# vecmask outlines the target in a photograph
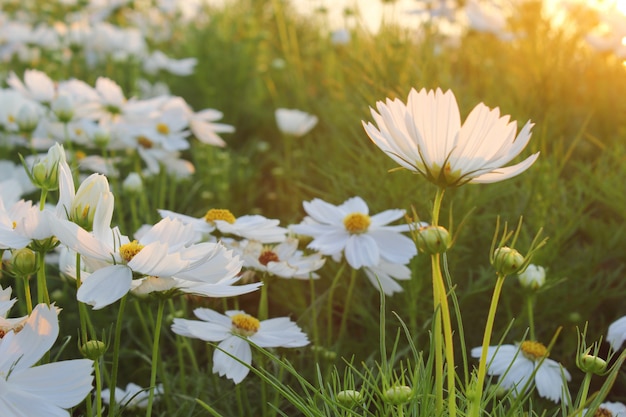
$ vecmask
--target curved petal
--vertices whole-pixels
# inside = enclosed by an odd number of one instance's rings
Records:
[[[182,336],[195,338],[209,342],[219,342],[231,336],[230,329],[220,324],[193,320],[181,319],[175,318],[171,327],[173,332]]]
[[[107,267],[100,269],[90,275],[81,285],[77,292],[77,299],[82,302],[93,306],[94,309],[100,309],[109,305],[122,298],[131,289],[132,271],[126,265],[112,265]]]
[[[249,372],[249,368],[232,357],[232,355],[247,365],[251,365],[251,350],[249,344],[244,340],[236,336],[230,336],[219,344],[213,355],[213,372],[233,380],[235,384],[239,383],[246,377]]]
[[[495,169],[487,173],[478,176],[469,181],[476,184],[481,183],[491,183],[505,180],[518,175],[526,170],[535,162],[539,155],[539,153],[535,153],[520,163],[510,166]]]
[[[380,251],[376,241],[373,237],[366,234],[359,235],[352,235],[348,238],[344,252],[347,261],[353,269],[358,269],[364,266],[376,266],[380,260]]]
[[[535,374],[535,382],[538,392],[541,397],[547,398],[555,402],[559,402],[567,389],[567,385],[565,381],[569,381],[571,378],[570,373],[558,363],[550,359],[545,359]]]

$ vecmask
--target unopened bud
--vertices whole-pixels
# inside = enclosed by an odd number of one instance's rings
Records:
[[[534,265],[535,264],[529,264],[525,271],[519,274],[518,277],[520,283],[523,287],[534,291],[540,288],[544,285],[546,277],[545,269],[543,267]]]
[[[37,270],[36,255],[34,251],[28,248],[25,248],[12,251],[11,270],[15,275],[25,277],[34,274]]]
[[[74,104],[72,99],[68,94],[63,94],[55,98],[51,105],[51,109],[61,123],[67,123],[71,121],[74,115]]]
[[[451,240],[449,232],[443,226],[433,226],[431,225],[420,228],[417,232],[416,238],[418,249],[421,252],[428,254],[433,254],[444,253],[449,248]]]
[[[583,372],[588,373],[592,373],[598,375],[600,375],[604,373],[607,367],[607,362],[603,359],[599,357],[588,354],[585,354],[580,357],[578,362],[578,366]]]
[[[37,110],[34,105],[28,104],[23,104],[20,108],[16,116],[16,123],[21,133],[29,133],[33,132],[36,128],[39,122],[39,114]]]
[[[336,393],[336,400],[341,404],[347,407],[351,407],[362,403],[364,399],[362,394],[356,390],[344,390]]]
[[[383,395],[385,401],[391,404],[396,405],[400,405],[408,402],[412,398],[413,394],[413,390],[409,387],[405,385],[399,385],[390,388],[385,391]]]
[[[492,264],[498,273],[502,275],[510,275],[516,273],[522,266],[525,260],[523,256],[516,250],[505,246],[498,248],[494,251],[493,260]]]
[[[106,351],[106,345],[104,342],[96,340],[90,340],[83,344],[80,348],[81,353],[88,359],[95,360],[102,356]]]

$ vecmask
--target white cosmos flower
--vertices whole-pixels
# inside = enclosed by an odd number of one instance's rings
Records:
[[[546,278],[546,274],[545,270],[542,266],[538,266],[530,263],[523,273],[519,274],[518,277],[520,284],[524,287],[532,290],[536,290],[540,288],[544,285]]]
[[[265,272],[283,278],[296,278],[300,279],[319,278],[315,271],[319,269],[324,265],[325,261],[321,254],[317,253],[306,255],[298,249],[298,239],[289,236],[285,241],[275,245],[265,245],[257,241],[246,241],[240,242],[237,249],[243,258],[244,266],[261,272]]]
[[[318,122],[317,116],[312,115],[303,111],[295,109],[290,109],[280,108],[275,110],[275,118],[279,129],[282,133],[298,137],[303,136],[313,129]]]
[[[202,321],[182,319],[174,319],[172,330],[179,335],[195,338],[209,342],[220,342],[213,356],[213,372],[231,379],[237,384],[241,382],[249,372],[249,368],[230,356],[230,354],[246,364],[251,365],[252,354],[248,341],[262,348],[277,347],[283,347],[294,348],[308,345],[309,341],[305,333],[292,321],[286,317],[275,318],[261,321],[241,311],[227,311],[224,315],[207,308],[196,308],[193,313]]]
[[[10,73],[7,79],[7,84],[26,97],[37,101],[41,103],[50,103],[54,98],[56,93],[53,81],[42,71],[31,69],[27,69],[24,73],[24,82],[21,81],[14,72]]]
[[[93,224],[93,233],[88,232],[76,224],[66,220],[58,219],[53,223],[53,230],[59,241],[81,255],[88,269],[94,271],[82,283],[77,293],[78,300],[91,305],[96,309],[100,309],[122,298],[132,287],[133,274],[143,276],[154,276],[162,278],[177,276],[187,279],[193,278],[187,272],[199,266],[218,253],[220,249],[216,244],[210,243],[191,245],[194,235],[193,228],[173,219],[164,219],[150,228],[139,240],[130,241],[127,237],[120,234],[117,228],[112,229],[105,223],[99,223],[97,217]]]
[[[547,358],[548,353],[546,348],[543,344],[533,341],[523,341],[519,346],[513,345],[489,346],[487,353],[487,374],[499,376],[499,386],[512,392],[517,395],[522,394],[534,383],[540,396],[558,403],[566,396],[567,386],[565,380],[570,381],[572,376],[562,365],[555,361]],[[472,358],[480,358],[482,351],[482,346],[471,349]],[[535,381],[529,382],[532,377]]]
[[[502,167],[520,154],[530,140],[533,123],[527,122],[516,138],[517,122],[509,122],[510,116],[501,116],[498,108],[490,109],[481,102],[475,107],[462,125],[458,107],[454,94],[450,91],[417,91],[412,88],[406,104],[399,99],[376,102],[377,112],[371,109],[371,113],[377,126],[363,122],[365,130],[373,142],[390,157],[404,168],[422,174],[429,180],[442,187],[457,186],[467,183],[490,183],[504,180],[516,176],[531,166],[540,154],[535,153],[520,163],[506,167]]]
[[[115,388],[115,401],[123,407],[134,408],[147,408],[149,397],[149,388],[143,388],[136,384],[132,383],[128,383],[124,390],[118,387]],[[110,389],[104,389],[101,393],[102,400],[108,405],[110,402],[110,396],[111,394]],[[163,394],[163,384],[158,384],[155,388],[155,394],[157,397]]]
[[[245,239],[256,240],[262,243],[276,243],[284,241],[286,237],[287,229],[279,226],[280,221],[275,219],[268,219],[260,215],[246,215],[239,217],[235,217],[228,209],[209,209],[204,217],[196,218],[167,210],[159,209],[158,212],[163,218],[168,217],[177,219],[186,224],[191,224],[196,232],[200,235],[210,234],[216,230],[225,235],[233,235]]]
[[[411,280],[411,270],[406,265],[388,262],[381,260],[378,265],[364,268],[365,273],[368,279],[376,289],[381,290],[387,295],[392,295],[397,292],[402,292],[403,288],[395,280]]]
[[[73,407],[83,401],[92,388],[92,361],[87,359],[79,359],[63,361],[34,366],[53,345],[57,338],[59,330],[56,307],[38,304],[19,331],[9,331],[0,341],[0,407],[4,417],[42,416],[61,417],[70,417],[69,413],[66,409]]]
[[[614,351],[619,349],[622,345],[626,337],[626,316],[624,316],[614,322],[609,326],[607,335],[606,340],[611,346]]]
[[[405,216],[405,210],[397,209],[388,210],[370,216],[368,207],[364,200],[359,197],[352,197],[337,207],[320,199],[302,203],[308,216],[299,224],[290,226],[290,230],[298,234],[314,237],[308,247],[323,254],[333,256],[336,260],[343,254],[351,267],[355,269],[363,267],[375,267],[383,260],[391,263],[402,264],[407,264],[417,252],[414,242],[409,238],[400,233],[409,231],[409,225],[399,225],[389,226],[388,224]]]
[[[597,409],[595,414],[589,416],[592,417],[598,416],[601,417],[626,417],[626,407],[623,403],[617,402],[603,402]],[[583,410],[583,415],[587,415],[588,408]]]

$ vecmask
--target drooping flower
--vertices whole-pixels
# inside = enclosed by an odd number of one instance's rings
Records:
[[[566,396],[567,386],[565,381],[571,381],[571,375],[562,365],[551,359],[547,358],[548,352],[544,345],[535,341],[525,341],[518,345],[511,345],[489,346],[487,353],[487,374],[499,376],[499,386],[505,389],[510,390],[516,395],[522,394],[534,384],[540,396],[558,403]],[[471,349],[472,358],[480,358],[482,351],[482,346]],[[532,376],[533,381],[529,382]]]
[[[321,254],[317,253],[306,255],[298,249],[298,239],[289,236],[285,241],[275,245],[265,245],[258,241],[244,241],[237,244],[235,250],[239,252],[243,259],[245,267],[262,272],[266,272],[272,275],[284,278],[295,278],[302,279],[317,278],[318,276],[314,271],[318,270],[324,265],[325,261]]]
[[[389,156],[404,168],[422,174],[430,181],[442,187],[457,186],[467,183],[490,183],[504,180],[516,176],[531,166],[540,154],[536,153],[519,163],[508,167],[503,167],[520,154],[530,140],[533,123],[527,122],[516,137],[517,121],[509,122],[510,116],[501,116],[498,108],[490,109],[481,102],[475,107],[462,125],[458,106],[454,94],[450,91],[417,91],[412,88],[406,104],[399,99],[376,102],[377,111],[370,109],[377,127],[370,122],[362,124],[370,139]]]
[[[220,342],[213,355],[213,372],[231,379],[238,385],[249,373],[249,368],[230,356],[230,354],[246,364],[251,365],[252,353],[248,341],[262,348],[275,347],[281,347],[294,348],[308,345],[309,341],[305,333],[292,321],[286,317],[274,318],[261,321],[241,311],[226,311],[225,315],[206,308],[196,308],[193,313],[202,321],[182,319],[174,319],[172,330],[179,335],[195,338],[209,342]]]
[[[614,322],[609,326],[607,335],[606,340],[611,346],[613,350],[618,350],[626,339],[626,316],[624,316]]]
[[[538,266],[533,264],[529,264],[523,273],[519,274],[518,277],[520,283],[522,287],[527,288],[532,290],[536,290],[540,288],[544,285],[546,278],[546,274],[545,270],[542,266]]]
[[[313,237],[308,247],[325,255],[331,256],[336,260],[340,260],[343,254],[350,266],[355,269],[363,267],[377,267],[381,260],[397,264],[407,264],[417,253],[415,245],[411,239],[401,234],[410,230],[409,225],[390,225],[388,224],[405,216],[405,210],[399,209],[386,210],[380,213],[370,216],[368,206],[361,197],[352,197],[337,207],[320,199],[302,203],[308,216],[299,224],[289,226],[290,230],[298,234]]]
[[[139,385],[132,383],[128,383],[125,389],[117,387],[115,389],[115,397],[116,401],[120,406],[130,408],[147,408],[149,397],[149,389],[140,387]],[[102,400],[108,405],[110,402],[110,396],[111,394],[110,389],[103,389],[101,393]],[[163,387],[161,383],[155,387],[155,393],[157,397],[163,394]]]
[[[303,111],[295,109],[290,109],[280,108],[275,111],[276,122],[280,131],[285,134],[300,137],[306,134],[315,127],[318,121],[317,116],[312,115]]]
[[[0,404],[2,415],[7,417],[40,416],[70,417],[68,410],[83,401],[92,388],[92,361],[88,359],[75,359],[34,366],[51,347],[57,339],[59,328],[56,307],[38,304],[19,329],[9,331],[0,340]]]

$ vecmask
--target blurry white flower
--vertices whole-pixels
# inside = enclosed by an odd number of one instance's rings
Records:
[[[280,108],[275,110],[275,116],[278,127],[282,133],[299,137],[303,136],[309,132],[318,122],[318,117],[296,109],[290,109]]]
[[[406,105],[398,99],[375,103],[378,111],[370,110],[378,129],[370,122],[362,124],[371,140],[390,157],[404,168],[422,174],[430,181],[442,187],[457,186],[467,183],[490,183],[504,180],[516,176],[532,165],[539,155],[535,153],[522,162],[509,167],[502,167],[520,154],[530,140],[532,123],[527,122],[516,138],[517,122],[509,122],[509,116],[501,116],[498,107],[492,110],[481,103],[474,108],[462,125],[458,106],[454,95],[451,91],[443,92],[439,89],[432,91],[411,89]]]
[[[147,408],[149,397],[149,388],[143,388],[133,383],[128,383],[125,389],[115,387],[115,400],[120,406],[128,408]],[[110,402],[110,396],[111,394],[109,389],[103,389],[101,393],[102,400],[108,405]],[[155,398],[163,394],[163,388],[162,384],[158,384],[155,388]]]
[[[129,193],[139,193],[143,191],[143,182],[140,175],[136,172],[132,172],[123,180],[123,190]]]
[[[323,254],[332,256],[336,259],[340,259],[343,253],[348,263],[354,270],[363,267],[377,267],[381,260],[398,264],[405,264],[418,253],[415,245],[411,239],[400,233],[409,231],[409,224],[389,226],[388,224],[405,216],[405,210],[397,209],[387,210],[370,217],[368,207],[364,200],[359,197],[352,197],[337,207],[320,199],[302,203],[308,216],[299,224],[289,226],[290,230],[298,234],[313,237],[308,247]]]
[[[230,356],[230,354],[246,364],[251,365],[252,353],[248,341],[262,348],[277,347],[283,347],[292,348],[305,346],[309,344],[308,338],[296,324],[286,317],[276,318],[260,321],[242,311],[227,311],[224,315],[207,308],[196,308],[193,313],[203,321],[180,319],[174,319],[172,327],[173,332],[183,336],[195,338],[209,342],[220,342],[213,356],[213,372],[233,380],[235,384],[239,383],[249,374],[249,368]]]
[[[162,70],[166,71],[172,74],[180,76],[185,76],[193,74],[197,62],[197,58],[174,59],[169,57],[161,51],[156,50],[143,61],[143,70],[148,74],[155,74]]]
[[[53,81],[44,72],[37,70],[26,70],[24,73],[24,83],[20,80],[14,72],[11,72],[7,80],[7,84],[17,91],[21,93],[26,97],[42,103],[50,103],[53,99],[55,95],[55,87]]]
[[[338,29],[331,32],[331,42],[335,45],[345,45],[349,44],[351,40],[351,35],[350,33],[347,29],[343,28],[342,29]]]
[[[547,358],[548,352],[543,344],[533,341],[525,341],[517,346],[513,345],[489,346],[487,353],[487,374],[499,376],[499,386],[508,390],[512,390],[515,395],[523,394],[534,383],[540,396],[551,400],[557,403],[566,397],[567,386],[564,380],[570,381],[571,377],[569,373],[562,365],[555,361]],[[472,358],[480,358],[482,353],[482,346],[471,349]],[[529,381],[534,372],[534,381]]]
[[[490,33],[495,35],[502,40],[509,40],[513,39],[513,35],[506,31],[507,27],[507,20],[502,10],[489,3],[489,4],[476,0],[468,0],[464,9],[469,22],[469,27],[477,31],[482,32]]]
[[[6,317],[9,311],[18,299],[15,298],[11,299],[12,288],[8,287],[4,289],[0,286],[0,317]]]
[[[258,241],[262,243],[278,243],[284,241],[286,237],[287,229],[278,226],[280,221],[275,219],[268,219],[260,215],[247,215],[236,217],[227,209],[210,209],[203,217],[197,218],[174,212],[167,210],[159,209],[158,211],[161,217],[170,217],[192,225],[198,234],[203,235],[212,233],[216,230],[222,234],[227,235],[232,235],[246,239]]]
[[[546,278],[546,274],[545,270],[542,266],[538,266],[533,264],[529,264],[525,271],[518,275],[519,283],[524,287],[532,290],[536,290],[540,288],[544,285]]]
[[[21,329],[9,331],[0,340],[0,402],[3,406],[3,415],[12,416],[49,416],[70,417],[70,413],[65,410],[80,404],[92,388],[93,361],[86,359],[67,360],[35,366],[45,353],[50,350],[57,338],[59,329],[56,307],[39,304],[33,310],[30,316],[25,320]]]
[[[402,292],[403,288],[395,280],[411,280],[411,270],[406,265],[402,264],[392,263],[381,260],[378,265],[369,267],[364,267],[365,274],[373,286],[380,291],[382,286],[382,291],[387,295],[392,295],[397,292]]]
[[[603,402],[597,409],[595,414],[589,416],[594,417],[596,416],[601,417],[626,417],[626,407],[623,403],[617,402]],[[587,415],[588,409],[583,409],[583,415]]]
[[[626,316],[624,316],[614,322],[609,326],[607,335],[606,340],[611,346],[614,351],[619,349],[622,345],[626,337]]]

